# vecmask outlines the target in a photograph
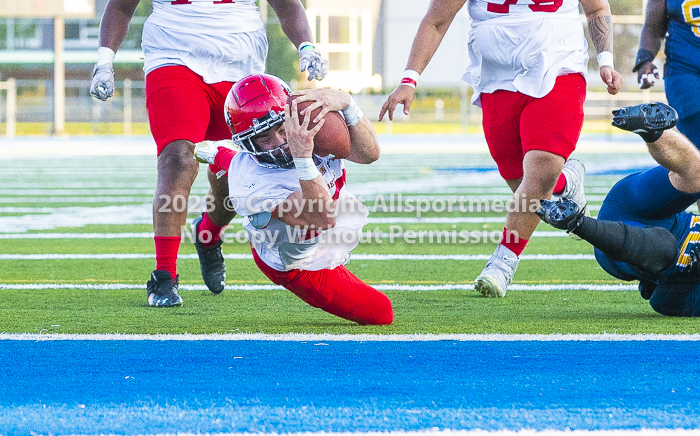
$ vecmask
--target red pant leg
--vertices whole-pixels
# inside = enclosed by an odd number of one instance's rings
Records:
[[[521,116],[521,134],[523,153],[533,150],[543,150],[561,156],[566,160],[575,149],[580,135],[584,119],[583,107],[586,95],[586,82],[581,74],[567,74],[557,78],[554,88],[545,96],[539,99],[532,98],[523,110]]]
[[[499,90],[489,94],[481,94],[481,99],[483,114],[482,123],[486,140],[491,154],[498,167],[499,172],[505,181],[523,178],[523,159],[524,155],[520,133],[521,112],[527,103],[529,97],[518,92]]]
[[[379,291],[363,282],[343,266],[316,271],[293,270],[289,271],[278,271],[271,268],[261,260],[253,248],[252,253],[257,265],[264,274],[274,283],[282,286],[289,290],[311,306],[319,308],[329,313],[362,325],[387,325],[393,322],[394,315],[391,302],[387,296]]]
[[[534,98],[518,92],[499,90],[489,94],[482,94],[483,124],[485,136],[491,154],[498,166],[499,172],[506,181],[523,177],[523,160],[525,153],[531,150],[540,150],[559,155],[567,159],[574,150],[580,134],[584,116],[583,108],[586,92],[586,82],[581,74],[567,74],[557,78],[554,88],[542,98]]]
[[[146,103],[151,131],[156,143],[159,155],[169,143],[178,140],[188,140],[195,143],[206,139],[217,140],[230,138],[231,134],[226,123],[223,110],[226,97],[233,82],[223,82],[212,84],[205,84],[201,77],[184,66],[165,66],[152,71],[146,77]]]

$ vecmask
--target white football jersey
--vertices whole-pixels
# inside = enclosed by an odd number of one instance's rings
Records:
[[[347,262],[351,251],[359,244],[361,231],[368,221],[368,208],[345,189],[345,168],[341,159],[319,158],[317,166],[329,189],[331,197],[336,203],[336,227],[318,233],[311,230],[296,229],[276,219],[272,219],[266,228],[259,230],[252,226],[249,217],[260,212],[270,212],[293,193],[301,189],[296,169],[271,169],[261,167],[250,154],[239,152],[233,158],[228,172],[229,178],[229,195],[237,214],[244,216],[243,225],[247,232],[253,247],[261,259],[270,267],[279,271],[298,269],[314,271],[324,269],[332,269]]]
[[[585,78],[587,73],[588,47],[580,18],[578,0],[469,0],[468,5],[472,23],[468,47],[470,63],[462,79],[473,85],[474,93],[471,102],[480,106],[480,93],[491,93],[497,90],[517,91],[536,98],[543,97],[551,91],[558,76],[571,73],[581,73]]]
[[[144,70],[146,74],[162,66],[171,65],[183,65],[202,77],[206,83],[214,83],[224,81],[236,81],[248,75],[264,72],[268,46],[265,30],[258,9],[253,0],[220,1],[206,0],[153,0],[153,11],[145,23],[142,38],[142,46],[145,56]]]

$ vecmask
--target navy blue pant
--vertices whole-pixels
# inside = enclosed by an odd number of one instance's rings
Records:
[[[668,177],[669,171],[659,166],[649,170],[628,176],[616,183],[606,197],[598,216],[598,220],[620,221],[632,226],[647,227],[653,226],[666,228],[675,236],[680,249],[684,247],[685,241],[691,231],[690,225],[693,215],[684,210],[696,202],[700,195],[683,193],[675,189],[671,184]],[[595,248],[595,257],[602,268],[611,275],[623,280],[651,281],[659,284],[650,301],[652,308],[659,313],[671,316],[700,316],[700,279],[680,271],[677,264],[658,274],[653,274],[623,262],[613,261],[599,250]]]
[[[686,136],[696,147],[700,148],[700,100],[691,96],[692,91],[700,89],[700,76],[696,73],[675,72],[664,76],[665,90],[668,102],[678,113],[679,118],[677,125],[678,130]]]

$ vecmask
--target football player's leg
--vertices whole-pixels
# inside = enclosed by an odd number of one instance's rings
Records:
[[[681,191],[675,187],[671,178],[672,174],[668,169],[658,166],[643,172],[630,175],[617,182],[606,196],[598,215],[598,219],[631,222],[635,222],[647,226],[660,226],[670,230],[674,222],[673,218],[676,214],[684,211],[700,197],[700,193],[689,193]]]
[[[253,248],[252,252],[254,260],[259,268],[273,283],[283,286],[308,304],[342,318],[364,325],[387,325],[392,323],[394,315],[391,302],[386,295],[363,282],[347,270],[344,266],[316,271],[305,271],[301,270],[283,271],[274,270],[263,262]]]
[[[541,98],[532,100],[522,112],[521,129],[525,154],[524,167],[525,176],[522,185],[516,193],[521,202],[531,207],[519,209],[509,215],[508,220],[518,226],[520,237],[528,239],[539,223],[536,215],[532,213],[537,207],[537,201],[542,198],[550,198],[556,185],[561,185],[561,179],[566,180],[561,195],[567,193],[569,199],[575,192],[578,204],[584,202],[582,183],[583,172],[581,163],[573,159],[566,163],[570,155],[574,150],[580,134],[583,122],[583,105],[585,98],[585,81],[580,74],[571,74],[558,77],[552,92]],[[563,172],[566,165],[569,170]]]
[[[700,317],[700,280],[694,277],[684,276],[674,276],[664,281],[656,287],[650,299],[650,304],[653,310],[659,313],[667,316],[686,317]]]
[[[198,172],[198,164],[193,159],[194,143],[203,140],[208,123],[209,108],[205,94],[195,84],[198,77],[185,67],[171,66],[157,69],[148,74],[146,78],[146,102],[151,130],[158,149],[158,174],[153,206],[156,253],[156,271],[169,271],[177,287],[177,257],[183,227],[187,217],[187,202],[191,186]],[[161,276],[157,283],[164,283],[164,276]],[[156,295],[161,286],[154,287]]]
[[[520,121],[521,113],[529,98],[521,93],[500,90],[493,93],[480,95],[483,113],[482,122],[485,137],[491,154],[503,179],[507,181],[514,192],[523,176],[523,153],[520,132]]]
[[[394,315],[391,302],[386,295],[363,282],[343,266],[339,266],[331,270],[327,269],[316,271],[302,271],[291,281],[285,287],[311,305],[319,308],[329,313],[362,325],[387,325],[393,322]]]
[[[676,215],[695,202],[699,196],[683,193],[673,187],[668,177],[669,172],[661,166],[646,171],[628,176],[615,184],[606,197],[598,215],[598,221],[586,219],[576,232],[596,247],[596,257],[602,268],[612,275],[624,280],[658,280],[665,270],[674,264],[678,256],[678,242],[671,232],[676,230]]]
[[[204,282],[210,291],[216,294],[220,293],[225,289],[226,271],[225,261],[222,251],[223,240],[220,235],[235,215],[232,206],[227,202],[228,194],[228,178],[226,174],[212,169],[212,165],[208,165],[207,175],[210,187],[207,195],[206,208],[202,216],[195,219],[192,224],[193,231],[196,235],[195,245],[200,263],[200,270]],[[209,104],[209,123],[205,135],[205,139],[215,141],[230,138],[231,133],[225,121],[222,109],[227,95],[232,85],[231,81],[212,84],[208,84],[206,88]]]
[[[227,177],[221,174],[217,175],[217,171],[209,165],[208,170],[208,178],[210,185],[209,193],[211,200],[206,212],[208,225],[204,227],[200,227],[200,231],[207,230],[212,233],[212,238],[206,245],[210,246],[215,244],[219,239],[221,232],[236,215],[226,201],[228,197],[228,184]],[[226,98],[233,84],[232,82],[221,82],[209,85],[210,112],[209,125],[205,135],[205,139],[214,141],[231,138],[232,134],[225,120],[223,109]]]
[[[508,211],[502,242],[479,277],[475,281],[475,288],[486,296],[503,296],[516,270],[520,255],[525,248],[532,234],[539,223],[539,218],[535,213],[540,198],[550,198],[557,182],[561,176],[564,163],[575,147],[583,121],[583,103],[585,96],[585,82],[581,76],[579,74],[559,77],[552,92],[542,98],[525,97],[525,104],[520,108],[521,112],[516,123],[519,127],[520,139],[524,156],[522,162],[522,178],[520,183],[508,183],[512,188],[517,186],[513,198],[512,209]]]
[[[497,91],[490,94],[482,94],[481,98],[483,113],[483,124],[485,136],[491,154],[498,166],[499,172],[513,192],[517,191],[523,179],[523,153],[520,132],[520,121],[521,113],[530,98],[520,93],[505,91]],[[494,253],[479,276],[475,280],[475,290],[487,297],[503,297],[515,273],[519,261],[518,257],[524,248],[526,241],[520,239],[518,234],[513,232],[506,226],[503,232],[502,242],[497,247]]]
[[[674,130],[666,130],[658,140],[652,143],[648,143],[648,148],[651,155],[660,165],[670,171],[668,177],[673,187],[679,191],[686,193],[693,194],[700,192],[700,152],[685,136]]]

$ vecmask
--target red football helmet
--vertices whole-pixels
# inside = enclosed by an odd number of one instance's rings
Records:
[[[253,137],[284,121],[284,108],[291,93],[290,87],[283,81],[275,76],[264,74],[258,74],[245,77],[235,83],[228,95],[225,104],[225,118],[233,135],[232,139],[240,148],[244,152],[251,154],[261,166],[272,168],[293,168],[293,159],[286,143],[274,149],[266,151],[260,150],[253,141]]]

